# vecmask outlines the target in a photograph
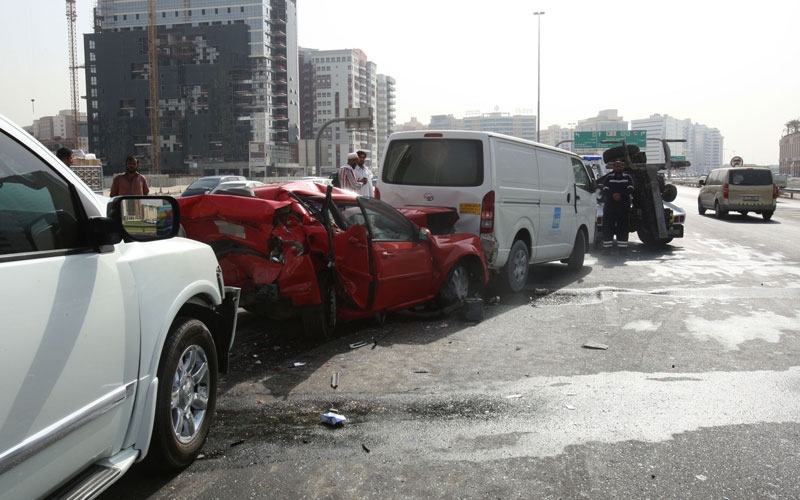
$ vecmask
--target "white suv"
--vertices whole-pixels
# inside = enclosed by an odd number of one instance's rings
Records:
[[[145,459],[160,470],[187,467],[196,457],[209,431],[215,406],[218,372],[227,372],[229,351],[235,332],[239,289],[224,286],[213,250],[206,245],[176,236],[179,230],[177,201],[169,197],[123,197],[101,200],[74,173],[32,137],[0,116],[0,343],[0,499],[37,498],[50,495],[90,499],[116,481],[134,462]]]

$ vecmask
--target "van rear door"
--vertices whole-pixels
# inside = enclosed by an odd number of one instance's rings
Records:
[[[390,138],[381,167],[381,177],[378,182],[381,200],[395,207],[434,206],[452,208],[458,212],[459,218],[455,226],[455,232],[479,234],[481,203],[487,191],[484,166],[488,159],[488,149],[482,139],[461,131],[429,133],[424,132],[410,133],[398,133],[399,137]]]

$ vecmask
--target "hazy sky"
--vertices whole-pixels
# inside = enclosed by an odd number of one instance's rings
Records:
[[[537,18],[532,12],[545,11],[541,19],[541,128],[556,124],[566,127],[606,109],[616,109],[626,121],[661,113],[719,129],[724,138],[724,161],[737,154],[747,163],[778,164],[778,140],[787,121],[800,118],[800,49],[797,42],[800,1],[766,0],[745,7],[742,3],[707,0],[674,0],[667,2],[632,0],[497,0],[485,3],[460,0],[405,0],[401,3],[378,0],[298,0],[299,44],[304,47],[320,49],[360,48],[381,72],[396,78],[397,123],[416,117],[426,124],[433,114],[452,114],[459,118],[470,112],[537,112]],[[5,3],[6,24],[0,33],[5,74],[0,81],[0,112],[21,125],[31,125],[33,118],[70,108],[66,3],[53,0],[25,0]],[[77,0],[79,47],[82,62],[82,34],[90,31],[93,0]],[[85,95],[84,75],[80,74],[81,95]]]

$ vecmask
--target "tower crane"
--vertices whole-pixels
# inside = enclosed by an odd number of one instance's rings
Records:
[[[66,15],[68,20],[70,69],[70,88],[72,119],[72,130],[74,145],[75,149],[79,148],[79,139],[80,135],[79,126],[79,96],[78,69],[83,66],[78,65],[77,58],[76,23],[77,17],[76,4],[76,0],[66,0]]]
[[[150,128],[152,138],[151,143],[152,156],[151,173],[156,174],[160,173],[160,151],[159,108],[158,63],[157,37],[156,26],[156,10],[155,6],[156,0],[148,0],[148,37],[149,79],[150,119]]]

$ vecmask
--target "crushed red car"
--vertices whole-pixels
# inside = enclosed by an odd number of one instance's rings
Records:
[[[328,186],[309,182],[292,182],[238,190],[228,194],[203,195],[179,199],[182,225],[187,237],[209,244],[216,253],[226,284],[241,288],[241,304],[245,309],[279,319],[301,315],[307,334],[328,336],[337,322],[377,316],[426,304],[447,309],[456,307],[465,299],[476,295],[487,282],[488,273],[479,238],[470,234],[434,235],[385,202]],[[424,211],[408,214],[415,220],[427,220]]]

